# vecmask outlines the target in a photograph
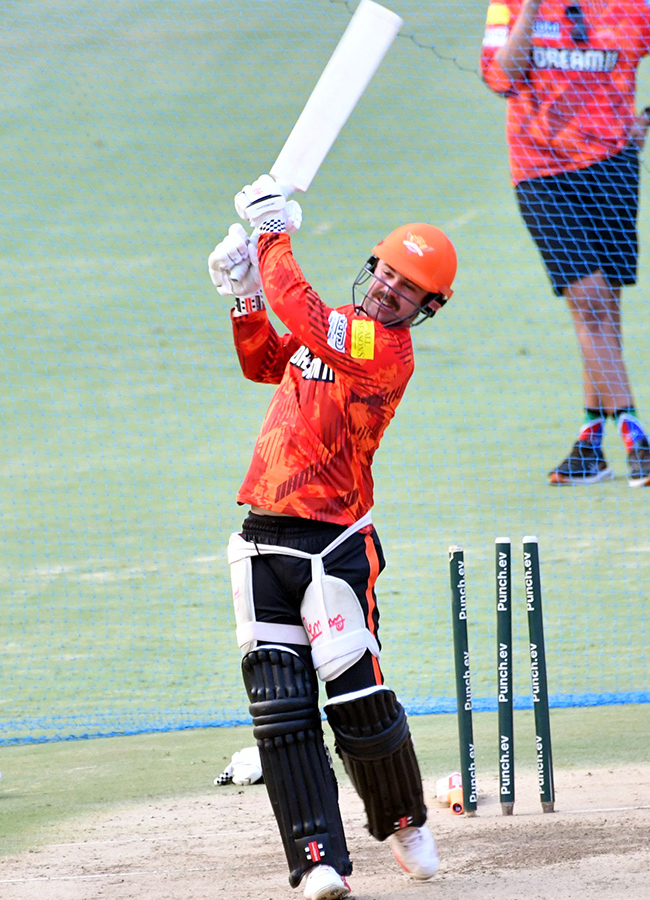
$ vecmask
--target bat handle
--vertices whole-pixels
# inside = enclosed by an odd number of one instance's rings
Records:
[[[288,199],[297,189],[292,185],[285,182],[279,181],[277,178],[276,181],[277,185],[285,199]]]

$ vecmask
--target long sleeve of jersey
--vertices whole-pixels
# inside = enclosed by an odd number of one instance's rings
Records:
[[[245,316],[231,316],[235,346],[242,371],[246,378],[255,382],[280,384],[288,360],[298,348],[299,344],[291,334],[280,336],[275,330],[264,309]]]
[[[352,306],[329,308],[307,282],[293,256],[288,235],[261,235],[257,246],[266,300],[290,332],[279,337],[264,310],[233,321],[236,346],[244,374],[255,381],[280,382],[272,399],[254,449],[251,464],[237,498],[239,503],[249,503],[273,512],[349,525],[370,509],[373,502],[372,460],[383,434],[393,416],[414,369],[409,328],[388,328],[354,311]]]
[[[603,0],[599,3],[568,4],[559,0],[543,0],[533,27],[530,66],[524,78],[511,83],[496,58],[498,51],[505,46],[522,7],[522,0],[492,0],[489,5],[480,63],[482,77],[490,88],[508,98],[506,131],[513,184],[531,178],[583,168],[619,153],[626,145],[634,119],[636,70],[641,59],[650,52],[650,8],[646,0]],[[580,8],[582,27],[577,33],[575,15],[569,16],[566,10]]]

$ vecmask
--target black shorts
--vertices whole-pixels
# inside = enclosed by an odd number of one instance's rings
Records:
[[[310,560],[278,554],[266,554],[251,557],[254,607],[257,621],[302,626],[300,607],[305,592],[311,581]],[[374,587],[375,578],[386,567],[380,541],[373,527],[353,534],[324,558],[325,573],[346,581],[354,590],[364,614],[364,618],[378,642],[379,614]],[[320,553],[345,530],[346,526],[291,517],[263,516],[250,513],[244,521],[241,534],[244,539],[253,543],[283,546],[312,554]],[[368,650],[363,658],[340,676],[324,685],[329,698],[383,683],[383,678],[378,663]],[[308,666],[312,665],[310,648],[293,645],[294,649]]]
[[[627,149],[616,156],[586,168],[519,182],[516,189],[521,214],[541,254],[554,290],[558,296],[571,283],[601,270],[612,288],[635,283],[638,256],[637,223],[639,188],[639,161],[636,149]]]

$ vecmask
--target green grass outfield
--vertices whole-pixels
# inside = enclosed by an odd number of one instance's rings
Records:
[[[23,1],[1,4],[0,31],[8,76],[2,98],[0,293],[2,352],[0,455],[0,743],[242,722],[246,717],[223,546],[242,518],[234,502],[271,389],[242,381],[231,344],[227,307],[207,278],[206,256],[234,218],[232,198],[241,185],[270,167],[356,5],[335,0],[287,0],[241,3],[230,0]],[[504,103],[482,85],[476,71],[486,2],[389,2],[406,19],[404,28],[304,199],[304,226],[293,244],[308,277],[331,306],[349,302],[351,283],[375,241],[402,221],[431,220],[447,230],[458,249],[459,271],[454,299],[438,317],[414,332],[418,369],[376,460],[376,519],[389,565],[379,584],[386,678],[410,707],[424,711],[453,702],[447,547],[465,545],[474,697],[494,697],[493,540],[500,535],[538,534],[541,549],[550,692],[566,703],[648,695],[647,586],[650,582],[649,493],[628,490],[622,448],[614,435],[606,443],[617,480],[582,491],[548,489],[543,475],[566,453],[581,417],[579,360],[568,315],[552,295],[518,215],[508,179],[504,139]],[[642,265],[638,286],[626,292],[624,314],[630,366],[640,414],[650,423],[650,349],[646,324],[650,279]],[[521,569],[515,564],[516,693],[529,696]],[[650,214],[644,166],[641,236],[648,247]],[[650,100],[645,70],[641,74],[640,107]]]
[[[234,727],[20,747],[0,748],[0,854],[8,855],[78,835],[78,824],[88,815],[108,814],[121,806],[214,792],[242,789],[234,787],[213,787],[213,780],[227,765],[233,752],[252,743],[250,727]],[[649,705],[590,709],[566,709],[553,711],[552,722],[555,769],[612,767],[648,761],[647,738],[650,727]],[[440,777],[458,768],[458,745],[457,724],[455,715],[413,716],[410,721],[423,776]],[[474,734],[477,751],[477,777],[497,776],[496,716],[488,712],[474,715]],[[535,763],[532,712],[515,713],[516,774],[533,778]],[[346,777],[336,757],[337,773],[342,780]]]

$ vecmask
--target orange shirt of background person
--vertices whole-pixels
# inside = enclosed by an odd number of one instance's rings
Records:
[[[489,5],[480,64],[482,75],[489,87],[508,98],[506,133],[513,184],[532,178],[583,168],[615,155],[625,147],[635,123],[634,92],[638,63],[650,50],[650,8],[646,0],[599,0],[580,4],[590,36],[588,46],[580,47],[571,38],[571,24],[564,13],[570,3],[546,0],[541,5],[533,28],[530,70],[522,80],[511,83],[495,59],[495,53],[504,45],[522,6],[521,0],[496,0]]]

